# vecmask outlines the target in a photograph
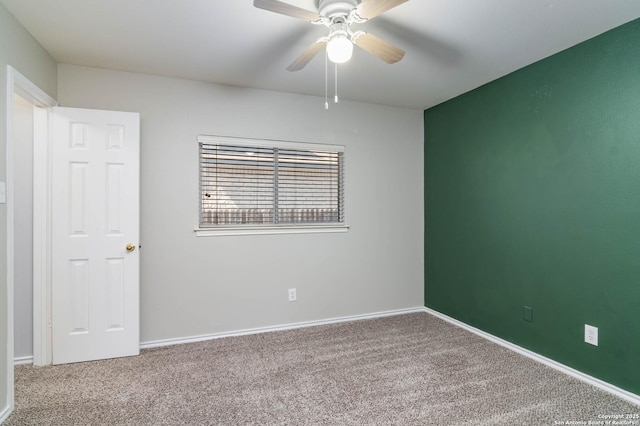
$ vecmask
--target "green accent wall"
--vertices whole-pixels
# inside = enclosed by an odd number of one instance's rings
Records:
[[[640,395],[640,20],[636,20],[425,111],[425,306],[636,394]],[[584,343],[584,323],[599,327],[599,347]]]

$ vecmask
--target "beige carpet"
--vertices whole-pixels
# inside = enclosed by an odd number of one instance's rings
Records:
[[[602,420],[603,415],[639,414],[640,408],[494,344],[425,313],[418,313],[378,319],[232,338],[146,350],[138,357],[61,366],[42,367],[16,366],[16,409],[5,425],[246,425],[516,425],[549,425]]]

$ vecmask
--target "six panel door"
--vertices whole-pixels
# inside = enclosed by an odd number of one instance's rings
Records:
[[[133,113],[55,107],[53,115],[52,173],[52,356],[54,364],[58,364],[135,355],[139,353],[139,114]]]

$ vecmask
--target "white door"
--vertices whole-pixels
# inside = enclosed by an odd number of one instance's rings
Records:
[[[52,224],[52,358],[54,364],[58,364],[135,355],[139,353],[139,114],[119,112],[55,107],[53,115],[52,167]]]

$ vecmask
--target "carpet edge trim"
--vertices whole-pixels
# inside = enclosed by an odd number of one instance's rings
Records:
[[[490,341],[552,368],[558,371],[578,379],[589,384],[639,406],[640,406],[640,396],[609,383],[551,359],[486,332],[476,328],[463,322],[427,307],[423,307],[423,311],[439,318],[451,324],[464,329]]]
[[[323,320],[315,320],[271,326],[260,327],[223,332],[179,338],[164,339],[148,341],[140,343],[140,349],[145,349],[189,343],[193,343],[211,340],[228,337],[234,337],[271,332],[290,330],[309,327],[342,323],[345,322],[356,321],[408,314],[424,312],[424,307],[416,307],[393,310],[383,311],[367,314],[361,314],[331,318]]]

